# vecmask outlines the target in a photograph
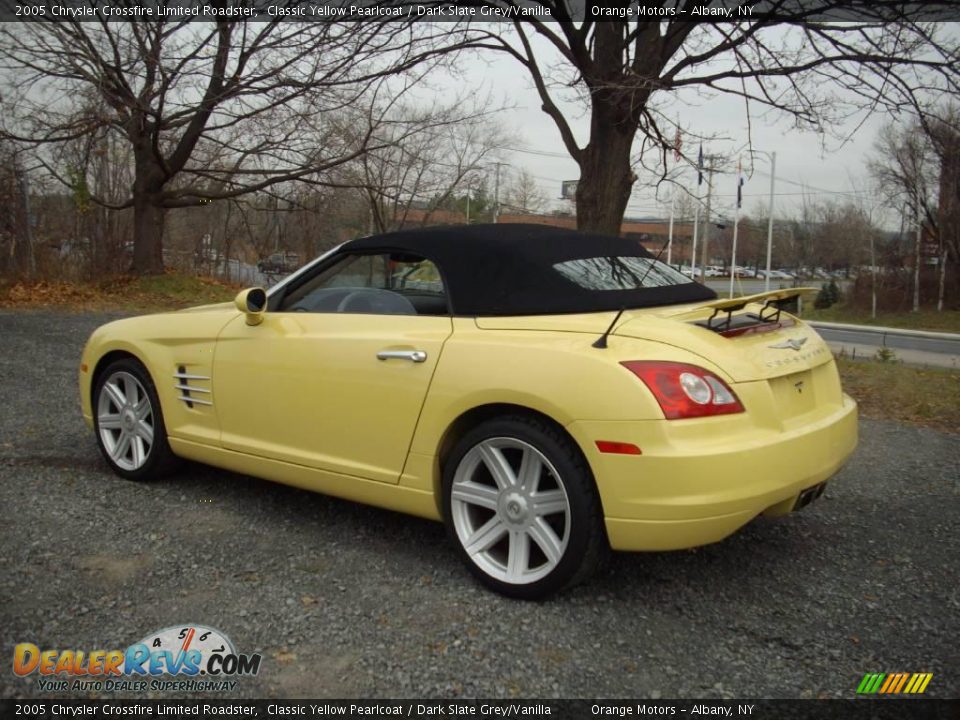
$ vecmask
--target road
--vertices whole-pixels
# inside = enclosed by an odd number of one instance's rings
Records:
[[[6,669],[0,675],[0,697],[42,697],[35,675],[21,680],[9,670],[14,643],[32,642],[43,648],[122,649],[156,629],[201,622],[227,633],[241,652],[261,652],[262,672],[223,697],[624,697],[628,698],[851,697],[865,672],[920,671],[935,673],[926,694],[935,697],[960,696],[960,501],[960,444],[956,435],[881,421],[861,421],[861,446],[821,499],[801,512],[778,520],[761,519],[725,542],[688,552],[618,555],[591,583],[540,604],[511,601],[482,590],[460,565],[440,525],[191,464],[162,483],[139,484],[122,481],[108,471],[79,415],[75,386],[79,352],[89,332],[108,316],[43,312],[1,313],[0,438],[0,622]]]

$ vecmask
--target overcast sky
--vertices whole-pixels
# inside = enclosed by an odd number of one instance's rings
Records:
[[[855,121],[838,129],[842,135],[853,135],[846,143],[808,131],[795,130],[792,118],[779,115],[752,118],[752,139],[755,150],[777,153],[775,197],[776,215],[796,212],[805,194],[814,200],[871,197],[866,161],[880,127],[891,118],[882,112],[869,117],[857,131]],[[516,107],[502,112],[500,118],[515,138],[514,149],[504,154],[513,169],[525,168],[535,176],[540,189],[556,207],[564,204],[558,201],[561,181],[579,178],[578,166],[568,156],[553,121],[540,108],[540,100],[525,70],[509,56],[487,53],[482,60],[473,58],[466,71],[471,84],[484,87]],[[736,139],[705,142],[704,153],[731,154],[747,144],[747,126],[744,101],[724,95],[701,100],[688,92],[667,115],[676,114],[683,129],[691,134],[724,136]],[[743,209],[751,213],[759,203],[767,206],[770,180],[770,159],[758,153],[752,166],[747,152],[742,153],[745,176]],[[626,215],[665,217],[669,212],[669,185],[661,185],[658,197],[642,184],[653,179],[652,174],[638,167],[639,179]],[[729,174],[716,176],[713,207],[732,215],[736,191],[736,158],[727,168]],[[566,103],[563,108],[583,146],[586,139],[589,120],[580,104]],[[695,159],[699,141],[684,134],[684,153]],[[696,191],[696,172],[690,167],[684,173],[686,187]],[[534,39],[542,49],[545,41]]]
[[[690,160],[696,159],[700,136],[722,138],[704,142],[705,154],[724,154],[732,159],[715,178],[713,204],[716,215],[732,216],[736,197],[736,165],[739,152],[745,177],[743,209],[749,214],[767,206],[770,183],[770,151],[777,152],[775,199],[775,216],[782,217],[797,213],[805,197],[815,201],[874,200],[866,164],[880,128],[892,118],[884,112],[834,128],[833,137],[795,129],[793,118],[754,107],[752,121],[752,146],[758,153],[752,159],[749,154],[747,117],[743,100],[727,95],[701,96],[695,88],[679,94],[653,96],[670,120],[683,127],[683,151]],[[562,181],[579,179],[579,168],[569,156],[553,121],[540,109],[541,102],[524,67],[505,53],[487,52],[482,55],[465,55],[460,58],[461,77],[454,79],[446,75],[434,78],[430,92],[441,98],[465,88],[480,98],[490,92],[495,101],[512,106],[497,115],[511,139],[501,157],[514,171],[525,169],[532,174],[551,208],[572,207],[572,203],[559,200]],[[635,168],[640,176],[627,209],[627,217],[668,217],[672,184],[663,182],[657,191],[651,186],[657,176],[641,167]],[[587,142],[589,117],[584,103],[555,94],[582,147]],[[547,41],[531,31],[530,37],[542,67],[555,52]],[[695,167],[681,160],[681,182],[690,192],[698,192]],[[899,225],[899,216],[889,209],[875,216],[890,228]],[[958,23],[945,28],[956,39]],[[493,167],[489,167],[489,187],[493,187]],[[672,138],[674,128],[666,127],[663,131]],[[510,23],[502,23],[503,31],[509,31]],[[698,191],[706,195],[706,182]]]

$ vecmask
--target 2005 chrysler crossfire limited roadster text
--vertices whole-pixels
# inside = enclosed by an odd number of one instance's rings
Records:
[[[781,515],[813,501],[857,445],[856,404],[842,392],[833,355],[813,329],[780,307],[806,290],[779,290],[727,301],[653,257],[635,241],[531,225],[489,225],[402,231],[345,242],[266,291],[257,287],[239,293],[235,302],[115,321],[96,329],[84,349],[79,373],[83,413],[113,471],[127,479],[148,480],[172,471],[182,458],[444,522],[465,564],[487,586],[513,597],[540,598],[585,579],[608,550],[649,551],[687,548],[721,540],[759,515]]]

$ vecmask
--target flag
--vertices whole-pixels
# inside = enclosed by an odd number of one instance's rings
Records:
[[[741,161],[738,158],[737,177],[738,177],[737,184],[737,209],[740,209],[742,206],[742,188],[745,183],[745,179],[742,173]]]
[[[698,186],[703,184],[703,172],[704,164],[703,165],[704,158],[703,153],[702,142],[700,145],[698,157]]]
[[[681,132],[679,126],[677,126],[674,143],[674,156],[675,162],[679,161],[681,157],[682,139]]]

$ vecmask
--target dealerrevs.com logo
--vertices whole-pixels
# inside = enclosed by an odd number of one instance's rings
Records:
[[[128,691],[167,690],[184,692],[234,690],[238,683],[236,677],[258,675],[262,655],[238,653],[229,638],[218,630],[198,624],[169,627],[150,634],[123,650],[42,650],[33,643],[20,643],[14,647],[13,672],[22,678],[37,672],[40,691]]]

